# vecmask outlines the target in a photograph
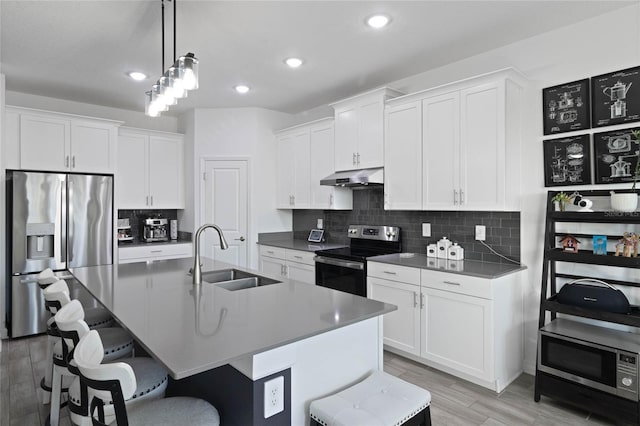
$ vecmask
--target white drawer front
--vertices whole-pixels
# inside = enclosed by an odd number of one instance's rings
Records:
[[[286,261],[301,263],[315,266],[315,259],[314,261],[315,253],[311,252],[295,250],[287,249],[286,252]]]
[[[183,244],[176,244],[158,245],[127,247],[120,247],[118,250],[119,263],[128,263],[145,260],[170,259],[184,258],[192,256],[193,247],[192,243],[187,243]]]
[[[265,256],[281,259],[285,259],[286,258],[285,254],[286,250],[284,248],[274,247],[264,245],[260,245],[260,255]]]
[[[451,292],[488,299],[492,299],[492,291],[491,280],[482,278],[436,271],[421,270],[421,284],[422,286]]]
[[[367,265],[367,275],[374,277],[416,285],[420,285],[420,269],[384,263],[368,262]]]

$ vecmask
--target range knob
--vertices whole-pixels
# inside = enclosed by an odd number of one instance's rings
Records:
[[[396,236],[396,232],[394,231],[387,231],[386,234],[387,237],[390,238],[394,238]]]
[[[630,377],[623,377],[621,381],[624,386],[628,386],[627,387],[632,385],[633,381]]]

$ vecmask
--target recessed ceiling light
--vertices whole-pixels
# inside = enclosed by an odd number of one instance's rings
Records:
[[[284,61],[288,66],[292,68],[296,68],[300,67],[303,63],[303,61],[301,59],[292,57],[293,58],[289,58]]]
[[[390,22],[390,18],[388,16],[381,14],[377,14],[367,18],[366,22],[370,27],[378,29],[384,27]]]
[[[148,76],[143,73],[139,72],[129,72],[128,75],[133,79],[137,81],[141,81],[146,79],[147,77]]]
[[[236,88],[235,89],[238,93],[243,94],[247,93],[250,89],[248,86],[244,85],[238,85],[234,87]]]

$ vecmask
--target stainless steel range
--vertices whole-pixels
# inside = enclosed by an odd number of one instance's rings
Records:
[[[347,231],[350,243],[349,247],[317,251],[315,259],[316,263],[316,285],[330,288],[366,297],[367,293],[366,279],[367,275],[366,266],[367,259],[374,256],[401,252],[400,228],[393,226],[350,225]]]

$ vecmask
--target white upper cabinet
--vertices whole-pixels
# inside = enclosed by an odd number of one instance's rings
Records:
[[[352,209],[352,191],[351,189],[320,185],[320,180],[334,173],[335,168],[334,165],[335,158],[334,151],[334,119],[325,119],[315,122],[310,125],[310,167],[311,193],[310,208],[330,210],[331,209]]]
[[[459,192],[460,184],[460,131],[459,108],[459,92],[454,92],[428,98],[422,101],[423,113],[423,132],[422,183],[423,205],[425,209],[440,210],[451,210],[457,208],[460,196]]]
[[[384,156],[385,160],[384,183],[385,190],[384,199],[384,208],[390,210],[420,210],[422,206],[422,187],[421,183],[422,157],[422,106],[419,100],[409,103],[390,107],[386,110],[385,119],[385,151]]]
[[[115,167],[117,130],[121,122],[14,107],[7,107],[8,114],[17,121],[17,126],[10,126],[7,135],[7,143],[10,152],[19,152],[17,159],[11,158],[8,164],[24,169],[35,170],[92,173],[114,173]]]
[[[352,209],[352,193],[350,189],[319,185],[321,180],[334,172],[334,127],[333,118],[326,118],[276,132],[278,169],[277,173],[277,207],[285,209]]]
[[[335,111],[335,170],[338,171],[380,167],[384,165],[384,101],[403,94],[388,88],[381,88],[331,104]]]
[[[183,135],[126,128],[121,128],[118,140],[118,156],[116,178],[116,193],[117,209],[184,209],[184,148]]]
[[[387,124],[385,147],[385,209],[398,209],[498,211],[519,210],[520,175],[521,103],[524,79],[513,70],[504,70],[387,101],[385,113]],[[422,159],[420,165],[408,157],[403,164],[399,156],[406,157],[409,152],[417,153],[416,140],[421,137]],[[421,103],[421,118],[416,113],[418,107],[417,103]],[[415,194],[421,190],[421,206]],[[406,187],[399,184],[401,177],[405,180]]]
[[[296,128],[295,130],[282,133],[277,136],[277,151],[278,159],[277,180],[278,184],[276,194],[278,208],[309,208],[310,190],[310,178],[309,163],[310,137],[308,128]]]

